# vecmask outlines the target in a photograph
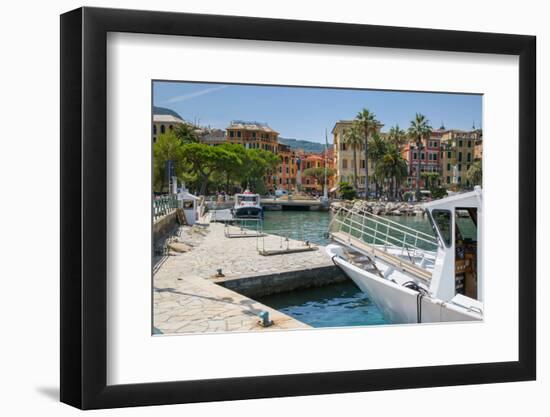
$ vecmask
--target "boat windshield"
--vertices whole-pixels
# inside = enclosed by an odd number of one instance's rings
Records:
[[[256,196],[252,195],[248,196],[239,196],[239,201],[244,202],[256,202],[257,200]]]
[[[442,240],[446,247],[450,247],[452,242],[451,214],[450,210],[444,210],[436,209],[431,211],[429,218],[433,228],[438,230]]]

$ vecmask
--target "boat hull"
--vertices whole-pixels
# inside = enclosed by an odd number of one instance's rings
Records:
[[[379,308],[386,319],[395,324],[470,321],[483,319],[478,313],[470,311],[460,306],[427,296],[420,297],[418,292],[371,273],[355,266],[338,256],[333,256],[333,260],[362,291],[368,294],[372,302]]]
[[[259,218],[263,217],[263,211],[261,207],[251,206],[243,206],[234,209],[234,216],[238,218]]]

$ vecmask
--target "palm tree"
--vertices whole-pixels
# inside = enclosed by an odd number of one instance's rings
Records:
[[[174,130],[175,135],[184,143],[198,143],[199,139],[195,131],[194,127],[186,123],[182,123],[177,126]]]
[[[391,127],[389,131],[387,136],[388,142],[393,144],[400,150],[405,145],[407,141],[407,137],[405,131],[401,129],[400,128],[398,124],[395,124],[397,125]]]
[[[418,202],[420,199],[420,183],[421,157],[422,143],[423,139],[428,139],[430,136],[432,131],[432,127],[429,123],[429,120],[423,115],[416,112],[415,119],[410,122],[410,126],[408,132],[409,137],[415,141],[417,152],[418,152],[416,176],[416,198]]]
[[[368,142],[369,138],[372,133],[376,132],[379,122],[375,117],[376,117],[374,113],[365,108],[357,114],[356,119],[358,123],[361,127],[363,133],[363,137],[365,148],[364,147],[365,153],[365,200],[369,199],[368,198],[368,192],[369,188],[368,185],[369,181],[368,174]]]
[[[374,133],[371,137],[369,144],[369,155],[370,159],[373,163],[373,167],[376,173],[376,168],[377,164],[382,158],[386,154],[387,146],[385,141],[378,133]],[[379,182],[378,180],[375,181],[376,195],[379,198]]]
[[[363,141],[361,134],[360,126],[354,122],[351,127],[345,130],[343,137],[343,142],[347,145],[351,147],[353,151],[353,154],[354,186],[356,193],[358,188],[357,177],[357,149]]]
[[[403,158],[399,149],[395,144],[392,143],[387,146],[385,154],[382,156],[377,164],[375,171],[375,176],[380,179],[383,178],[391,178],[390,189],[390,193],[395,199],[397,196],[397,190],[402,181],[407,175],[407,163]]]

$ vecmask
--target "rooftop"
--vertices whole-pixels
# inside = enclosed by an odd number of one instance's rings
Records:
[[[235,120],[230,122],[228,129],[235,129],[248,130],[261,131],[269,133],[279,133],[268,126],[268,124],[263,122],[249,121],[239,120]]]
[[[153,120],[154,122],[167,123],[177,123],[175,124],[182,123],[186,123],[183,119],[167,114],[154,114],[153,116]]]

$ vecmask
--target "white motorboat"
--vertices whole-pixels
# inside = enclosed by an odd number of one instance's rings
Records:
[[[237,218],[263,218],[263,210],[261,206],[260,199],[260,195],[251,193],[248,189],[243,193],[239,194],[235,194],[235,204],[233,210],[233,215]]]
[[[425,204],[426,214],[431,224],[433,234],[420,231],[386,218],[369,213],[363,203],[355,204],[351,209],[341,208],[332,219],[329,234],[336,243],[327,246],[326,251],[331,258],[376,305],[391,323],[420,323],[483,320],[482,245],[482,190],[478,186],[474,191],[445,198]]]

